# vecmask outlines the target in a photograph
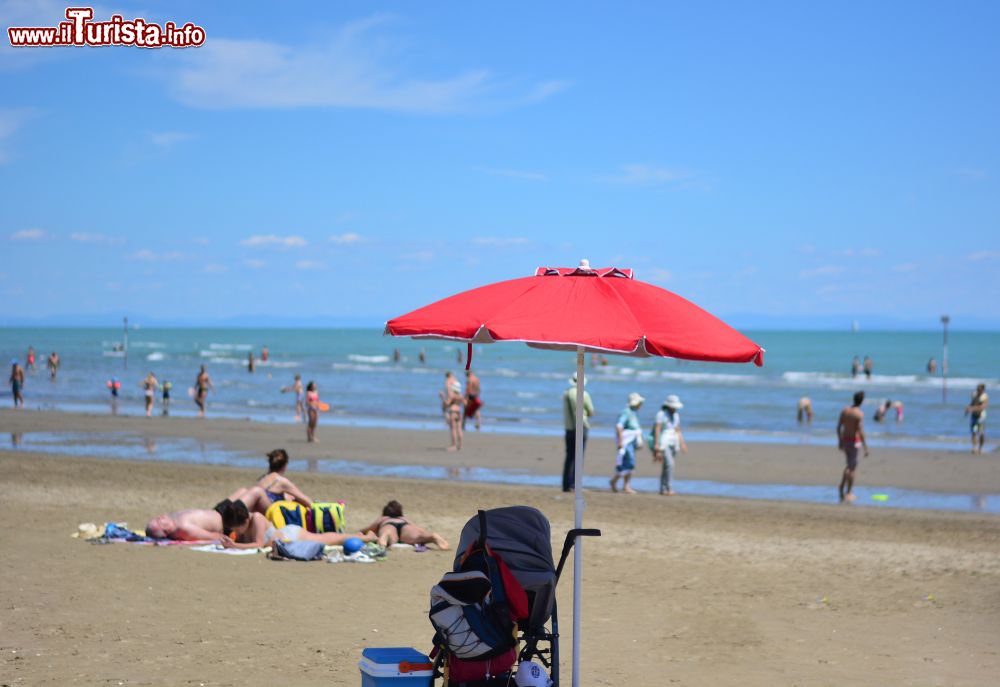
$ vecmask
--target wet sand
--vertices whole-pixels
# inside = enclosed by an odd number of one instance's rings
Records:
[[[1000,673],[1000,516],[692,497],[627,496],[588,491],[585,524],[603,529],[604,537],[585,543],[582,685],[816,685],[848,684],[985,685]],[[0,581],[0,684],[260,685],[354,685],[360,682],[356,664],[366,646],[429,646],[428,592],[453,561],[451,553],[398,551],[377,565],[278,563],[262,558],[201,554],[178,547],[96,546],[69,537],[79,523],[124,520],[140,528],[151,515],[174,508],[209,505],[256,478],[261,470],[63,456],[0,450],[0,515],[5,521]],[[92,431],[187,437],[237,450],[265,451],[281,444],[296,458],[330,458],[404,464],[491,466],[558,474],[562,459],[562,438],[470,435],[466,452],[444,453],[445,434],[320,427],[321,445],[308,446],[301,427],[218,420],[119,418],[2,411],[0,432]],[[289,475],[309,494],[348,501],[348,525],[361,526],[375,517],[386,500],[397,497],[412,517],[454,541],[476,509],[523,503],[540,508],[551,520],[556,548],[573,520],[573,500],[551,488],[357,477],[290,471]],[[834,448],[696,443],[678,465],[681,479],[712,479],[735,483],[832,484],[840,472],[841,460]],[[860,483],[928,490],[999,493],[995,456],[974,457],[959,453],[884,450],[861,464]],[[562,609],[563,684],[567,686],[571,639],[572,563],[557,595]],[[607,473],[612,459],[610,442],[593,441],[588,448],[589,475]],[[646,475],[655,474],[646,454],[639,461]]]

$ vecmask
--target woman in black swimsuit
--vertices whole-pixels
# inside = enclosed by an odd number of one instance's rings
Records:
[[[436,533],[425,529],[413,523],[403,516],[403,510],[401,505],[398,501],[392,500],[383,508],[383,514],[361,532],[372,532],[378,536],[378,542],[380,546],[387,547],[399,542],[412,545],[433,543],[442,550],[447,550],[450,546],[445,539]]]

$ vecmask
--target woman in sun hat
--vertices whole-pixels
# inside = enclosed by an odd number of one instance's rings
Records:
[[[635,466],[635,450],[641,446],[642,436],[642,431],[638,415],[638,411],[645,399],[639,393],[633,392],[628,395],[628,405],[621,413],[616,423],[617,454],[616,458],[615,473],[610,482],[611,490],[617,493],[617,482],[620,476],[624,478],[623,491],[627,494],[635,494],[634,490],[629,485]]]
[[[675,458],[678,452],[686,453],[687,449],[680,428],[679,410],[684,406],[677,395],[669,395],[662,405],[655,418],[653,447],[654,451],[654,462],[662,462],[662,467],[659,494],[664,495],[675,495],[672,486],[672,476],[675,465]]]

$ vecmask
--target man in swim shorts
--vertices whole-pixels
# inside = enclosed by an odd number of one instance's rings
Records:
[[[15,358],[11,362],[12,365],[10,379],[15,410],[19,406],[23,407],[24,403],[22,392],[24,381],[24,372]]]
[[[972,440],[972,454],[982,454],[985,438],[985,424],[987,412],[987,408],[989,403],[988,395],[985,391],[985,384],[979,384],[975,392],[972,397],[970,404],[965,408],[965,413],[970,416],[970,428]]]
[[[213,509],[187,509],[156,516],[147,524],[146,535],[153,538],[192,541],[204,540],[217,541],[234,532],[238,535],[244,531],[251,519],[246,505],[240,501],[231,501],[227,499],[219,504]]]
[[[865,395],[862,390],[854,394],[852,406],[846,407],[842,410],[836,430],[838,438],[838,446],[844,452],[846,459],[846,464],[839,487],[839,497],[841,502],[850,502],[854,500],[853,490],[854,477],[858,462],[858,452],[859,446],[864,448],[864,457],[868,457],[869,453],[863,429],[863,412],[861,408]]]

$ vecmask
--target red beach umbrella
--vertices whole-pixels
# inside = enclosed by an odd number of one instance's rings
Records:
[[[468,366],[471,362],[472,344],[517,340],[533,347],[577,351],[575,528],[582,528],[583,498],[582,429],[584,354],[588,351],[640,357],[659,356],[691,360],[725,362],[751,362],[762,367],[764,349],[705,310],[667,290],[634,279],[632,269],[604,268],[592,269],[584,259],[577,268],[538,267],[534,276],[499,282],[459,293],[386,322],[386,335],[466,341],[469,345]],[[574,550],[573,687],[579,684],[580,610],[580,579],[582,567],[582,542],[577,540]]]

